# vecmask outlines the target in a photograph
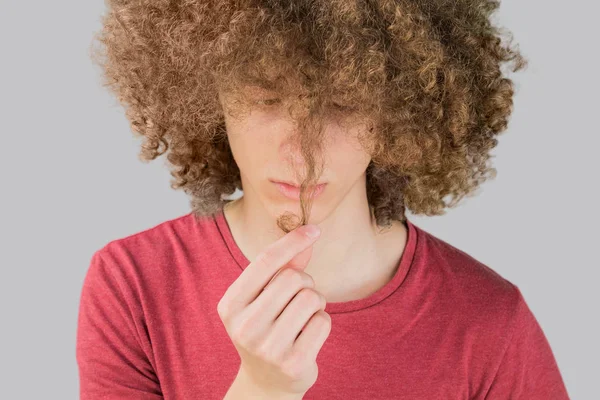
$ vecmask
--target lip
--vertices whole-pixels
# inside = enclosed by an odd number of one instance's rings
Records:
[[[270,181],[275,184],[280,193],[284,195],[284,196],[293,200],[299,200],[300,194],[300,188],[285,182]],[[327,183],[317,184],[311,198],[315,198],[323,192]]]

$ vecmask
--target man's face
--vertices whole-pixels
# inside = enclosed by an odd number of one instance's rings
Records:
[[[253,103],[250,111],[241,117],[233,118],[225,111],[226,130],[233,155],[240,170],[245,199],[252,195],[254,201],[260,201],[274,217],[288,211],[301,215],[300,200],[291,198],[281,192],[280,186],[272,181],[285,181],[298,184],[296,171],[304,171],[303,159],[300,150],[291,138],[294,133],[294,124],[287,111],[287,104],[275,94],[266,90],[252,87],[247,89]],[[325,124],[324,162],[323,173],[317,182],[325,184],[322,190],[314,197],[310,217],[311,222],[319,221],[336,208],[347,195],[356,196],[365,196],[366,188],[366,169],[371,159],[370,155],[362,148],[355,136],[358,131],[366,129],[366,124],[351,125],[343,129],[333,118]],[[219,98],[222,105],[228,104],[228,98],[220,94]]]

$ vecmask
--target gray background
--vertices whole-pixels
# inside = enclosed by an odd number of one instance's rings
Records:
[[[0,1],[0,85],[1,157],[0,260],[1,328],[0,355],[2,399],[78,398],[78,373],[75,358],[76,323],[80,290],[92,253],[110,241],[150,227],[190,211],[187,196],[168,187],[170,178],[162,157],[147,165],[137,160],[140,141],[133,136],[118,101],[100,87],[99,72],[89,59],[88,48],[93,32],[100,28],[103,1]],[[572,399],[600,399],[597,381],[600,375],[598,268],[598,165],[600,88],[597,19],[598,7],[594,1],[551,2],[539,0],[504,0],[496,18],[512,32],[531,66],[513,76],[518,88],[513,116],[494,153],[498,177],[482,186],[479,194],[441,217],[419,217],[408,214],[414,223],[479,259],[520,288],[548,338]]]

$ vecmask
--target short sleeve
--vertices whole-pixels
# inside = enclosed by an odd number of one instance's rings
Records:
[[[140,343],[130,299],[124,295],[122,288],[124,283],[116,279],[111,269],[112,265],[107,264],[99,250],[92,257],[90,265],[86,274],[81,292],[78,319],[76,346],[76,358],[79,370],[80,396],[81,400],[94,399],[163,399],[157,377],[148,358],[147,352],[144,352]]]
[[[517,310],[510,340],[485,399],[490,400],[570,400],[556,361],[548,341],[538,322],[523,297],[521,292],[517,287],[518,299]]]

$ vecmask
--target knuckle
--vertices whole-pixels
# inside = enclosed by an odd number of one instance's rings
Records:
[[[231,324],[231,320],[233,319],[236,314],[237,306],[240,306],[235,300],[230,298],[226,296],[223,296],[217,305],[217,313],[223,322],[226,326]]]
[[[306,287],[314,288],[315,286],[315,282],[312,276],[311,275],[304,272],[302,272],[305,283],[308,286]]]
[[[241,331],[237,330],[238,329],[233,329],[229,335],[233,343],[242,347],[246,347],[247,343],[245,343],[245,339]]]
[[[284,274],[283,278],[289,283],[298,288],[307,287],[314,287],[314,281],[312,277],[308,274],[302,271],[292,268],[286,268],[280,273]]]
[[[303,288],[298,294],[300,301],[307,306],[315,308],[320,308],[322,302],[321,295],[317,292],[311,288]]]
[[[231,340],[245,348],[250,348],[252,345],[252,332],[251,328],[253,325],[251,318],[245,318],[238,321],[232,329]]]
[[[273,257],[273,250],[269,249],[267,249],[262,252],[258,254],[254,261],[254,264],[258,266],[259,268],[269,266]]]
[[[244,340],[245,342],[245,339],[242,332],[236,327],[231,329],[230,330],[229,335],[232,341],[233,342],[239,345],[245,345]]]
[[[304,281],[304,279],[299,271],[295,269],[291,268],[285,268],[284,270],[280,272],[280,274],[285,281],[294,285],[301,285]]]
[[[230,307],[227,301],[223,299],[222,299],[218,302],[217,307],[217,312],[219,316],[222,320],[228,319]]]
[[[276,364],[277,360],[277,355],[275,354],[268,341],[264,341],[257,345],[254,351],[255,356],[256,356],[263,361],[272,364]]]
[[[318,322],[318,324],[331,327],[331,316],[326,312],[321,310],[316,313],[315,313],[313,318],[315,318]]]

